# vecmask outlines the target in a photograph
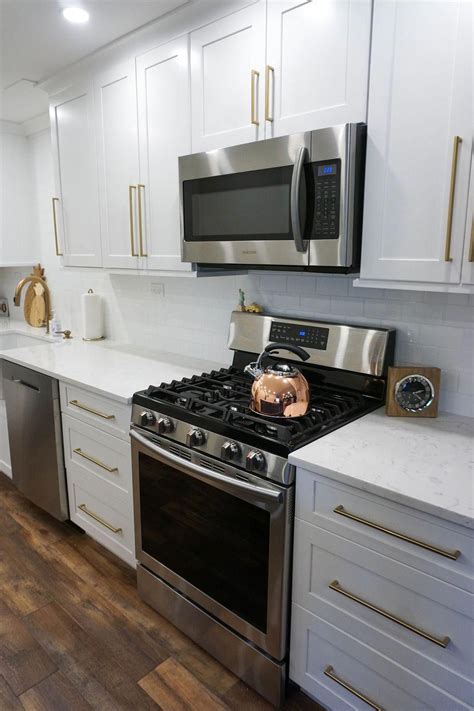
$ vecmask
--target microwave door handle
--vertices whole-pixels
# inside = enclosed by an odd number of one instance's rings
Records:
[[[292,175],[290,197],[290,210],[292,229],[294,241],[297,252],[304,253],[307,249],[307,241],[303,240],[299,207],[299,202],[300,188],[304,165],[308,152],[306,147],[299,147],[293,169]]]
[[[274,502],[280,502],[282,499],[282,493],[278,491],[267,488],[256,486],[248,482],[237,480],[219,473],[211,471],[194,463],[183,459],[164,450],[145,437],[141,435],[132,429],[130,433],[131,438],[152,451],[157,454],[162,461],[171,465],[184,466],[188,469],[205,479],[231,485],[235,489],[250,493],[258,494],[259,497]]]

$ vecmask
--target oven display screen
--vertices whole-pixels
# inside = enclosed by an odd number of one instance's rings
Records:
[[[303,326],[291,323],[280,322],[274,321],[271,326],[270,337],[271,341],[287,343],[318,350],[326,350],[328,342],[329,328],[309,326]]]
[[[269,562],[270,512],[190,476],[141,452],[139,458],[139,473],[142,549],[154,559],[261,631],[266,632]]]

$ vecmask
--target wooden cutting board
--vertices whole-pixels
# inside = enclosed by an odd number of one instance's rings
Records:
[[[30,283],[25,295],[24,306],[24,318],[29,325],[39,328],[43,326],[46,318],[46,305],[44,295],[44,289],[39,283]],[[32,275],[39,277],[45,280],[44,274],[44,270],[39,264],[33,268]]]

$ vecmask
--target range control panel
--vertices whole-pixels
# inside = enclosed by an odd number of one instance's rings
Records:
[[[314,179],[314,214],[312,236],[313,239],[339,239],[340,192],[341,170],[341,163],[340,159],[335,159],[331,161],[317,162],[312,164]]]
[[[283,342],[313,349],[322,350],[326,350],[328,342],[329,328],[320,327],[316,327],[308,325],[298,325],[298,324],[273,321],[271,326],[270,335],[271,342]]]

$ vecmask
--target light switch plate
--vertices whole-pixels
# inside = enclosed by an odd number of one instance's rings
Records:
[[[8,317],[9,315],[9,311],[8,300],[5,298],[0,298],[0,317]]]

